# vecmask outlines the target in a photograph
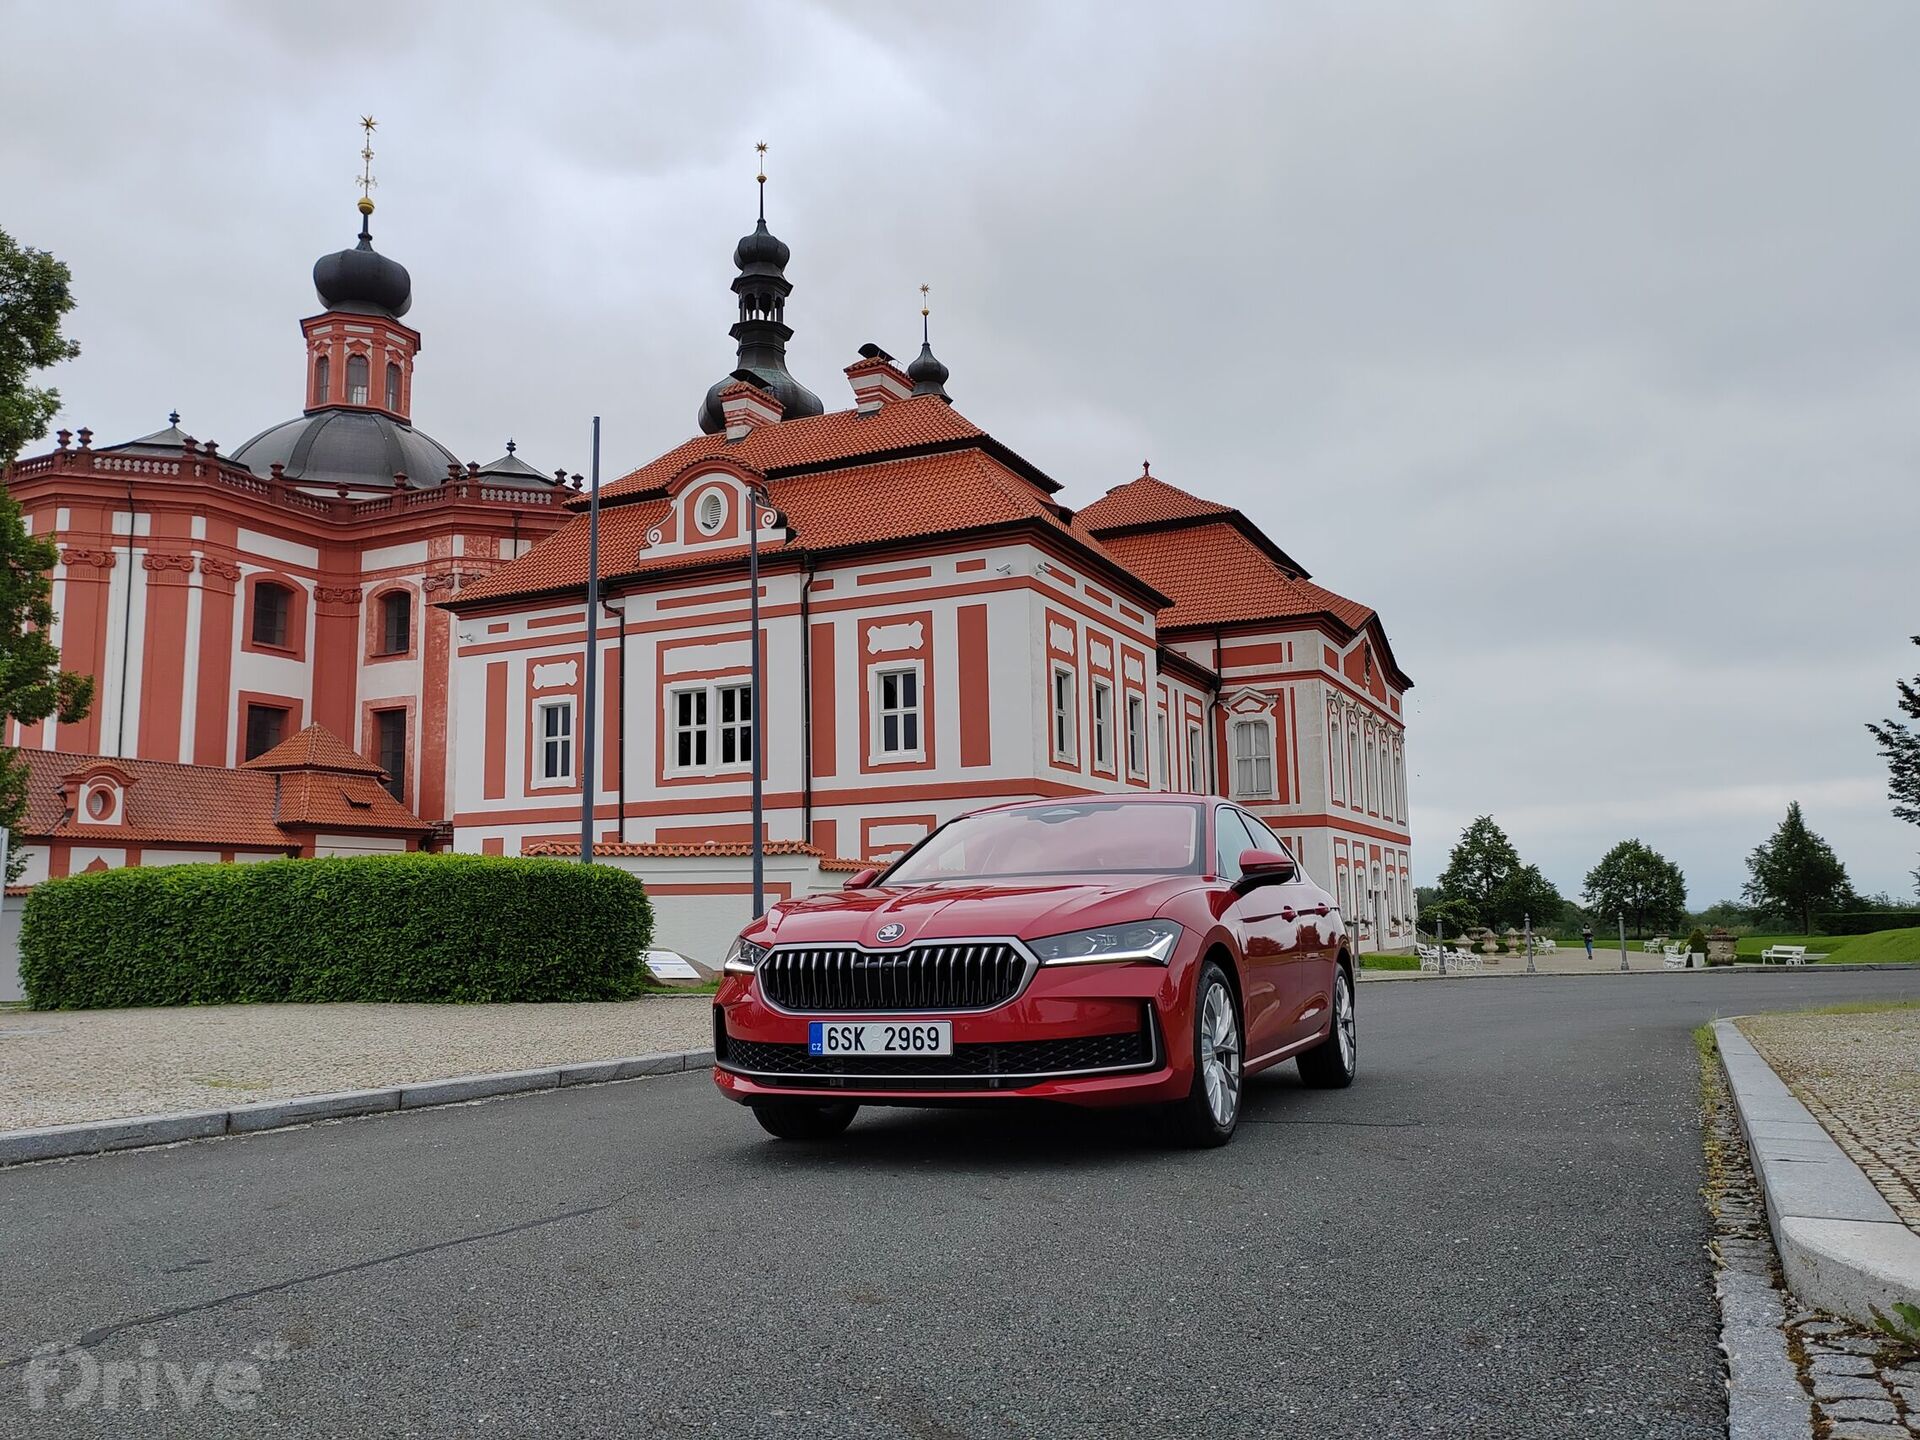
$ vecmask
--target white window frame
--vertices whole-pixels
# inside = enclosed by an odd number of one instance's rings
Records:
[[[569,786],[575,783],[576,702],[572,696],[536,699],[534,709],[534,729],[533,740],[536,750],[532,784],[534,788]],[[564,734],[550,734],[548,728],[549,716],[557,713],[566,716]],[[557,773],[550,768],[555,744],[559,746],[564,763]]]
[[[1276,795],[1274,771],[1275,758],[1274,727],[1269,717],[1241,715],[1230,718],[1228,733],[1232,791],[1234,798],[1271,799]],[[1242,752],[1241,735],[1260,737],[1250,752]],[[1263,762],[1265,767],[1264,788],[1256,788],[1259,767]],[[1243,768],[1248,769],[1255,784],[1243,782]]]
[[[1117,760],[1114,742],[1114,687],[1111,680],[1095,676],[1090,684],[1090,713],[1092,744],[1092,767],[1094,771],[1117,773]]]
[[[1123,697],[1126,722],[1127,762],[1127,777],[1145,779],[1148,775],[1147,729],[1146,722],[1146,697],[1138,692],[1129,692]]]
[[[1332,788],[1331,797],[1334,802],[1342,804],[1346,803],[1345,764],[1344,754],[1345,730],[1339,707],[1330,705],[1328,712],[1329,755]]]
[[[897,764],[924,761],[927,753],[927,710],[924,663],[917,661],[873,666],[869,672],[869,707],[871,719],[871,732],[869,736],[869,762],[873,764]],[[891,750],[884,748],[885,721],[889,716],[904,721],[910,716],[913,720],[917,744],[911,747],[901,746]],[[887,677],[911,675],[914,681],[914,704],[886,706],[885,699]]]
[[[1053,760],[1072,765],[1078,764],[1077,671],[1071,666],[1062,662],[1051,665],[1049,677],[1050,743]],[[1065,680],[1064,699],[1061,692],[1061,683]]]
[[[750,748],[757,738],[756,716],[750,680],[744,676],[729,676],[707,681],[669,685],[663,690],[664,772],[670,776],[713,776],[746,773],[752,768],[752,749],[736,750],[735,760],[723,760],[725,735],[732,731],[737,741],[743,733]],[[722,720],[722,692],[745,691],[746,716],[732,721]],[[694,715],[684,724],[680,714],[682,697],[697,700]],[[691,740],[691,758],[684,764],[680,758],[680,742],[684,735]]]
[[[1158,764],[1159,785],[1167,790],[1172,790],[1172,779],[1170,745],[1170,718],[1166,708],[1159,708],[1155,714],[1156,757]]]
[[[751,769],[757,733],[754,699],[750,679],[715,682],[709,702],[713,735],[710,753],[717,770]],[[723,696],[739,691],[734,720],[726,719]],[[735,741],[735,759],[726,760],[726,742],[730,737]]]
[[[1203,732],[1201,724],[1196,721],[1188,721],[1186,727],[1186,761],[1187,769],[1185,793],[1203,794],[1205,785]]]

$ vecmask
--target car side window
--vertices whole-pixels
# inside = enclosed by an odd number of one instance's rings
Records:
[[[1256,847],[1239,812],[1222,806],[1216,813],[1215,827],[1216,869],[1220,876],[1229,883],[1237,882],[1241,877],[1240,856],[1247,850]]]
[[[1247,826],[1255,847],[1268,849],[1289,859],[1298,866],[1297,858],[1293,856],[1289,847],[1258,817],[1246,812],[1239,812],[1241,818]]]

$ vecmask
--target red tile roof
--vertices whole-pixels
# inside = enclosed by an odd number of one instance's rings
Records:
[[[1001,460],[978,449],[968,448],[801,474],[768,482],[769,495],[787,519],[793,539],[760,549],[764,559],[787,553],[831,551],[1029,524],[1052,532],[1120,578],[1128,576],[1090,533],[1062,518],[1061,507]],[[600,553],[603,579],[659,573],[741,561],[745,546],[699,547],[649,557],[644,549],[646,533],[668,510],[663,496],[605,508],[601,516]],[[588,521],[582,514],[518,559],[459,591],[454,604],[574,588],[584,585]]]
[[[244,762],[244,768],[274,771],[311,769],[362,774],[385,777],[384,770],[349,747],[345,742],[324,726],[314,723],[252,760]]]
[[[1236,525],[1225,519],[1168,530],[1150,530],[1108,535],[1102,541],[1118,561],[1173,598],[1173,605],[1159,612],[1157,619],[1160,630],[1325,615],[1354,631],[1374,616],[1371,609],[1288,573]]]
[[[1207,516],[1228,515],[1234,513],[1231,507],[1202,499],[1150,475],[1145,475],[1112,488],[1101,498],[1078,512],[1078,520],[1095,533]]]
[[[759,426],[732,443],[719,433],[693,439],[601,488],[602,503],[628,496],[663,492],[668,482],[694,461],[723,456],[770,477],[784,469],[871,457],[938,444],[985,438],[985,433],[937,396],[919,396],[887,403],[871,413],[846,410]]]
[[[325,729],[312,727],[259,759],[264,762],[300,741],[315,758],[306,766],[224,768],[33,749],[19,750],[28,772],[27,808],[21,827],[23,839],[89,841],[110,845],[296,851],[308,830],[388,834],[426,834],[432,827],[396,800],[379,784],[383,772]],[[77,797],[67,778],[94,769],[116,770],[125,777],[123,821],[113,826],[77,821],[71,808]]]

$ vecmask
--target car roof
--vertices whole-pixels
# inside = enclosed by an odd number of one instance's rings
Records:
[[[1124,804],[1135,805],[1228,803],[1222,797],[1190,793],[1151,792],[1147,793],[1092,793],[1013,801],[982,807],[969,813],[985,813],[1024,808],[1054,808],[1062,805],[1085,804]]]

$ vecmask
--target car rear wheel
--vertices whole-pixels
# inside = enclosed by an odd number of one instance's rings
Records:
[[[1298,1057],[1298,1067],[1303,1083],[1312,1088],[1344,1088],[1351,1085],[1357,1072],[1357,1033],[1352,979],[1345,965],[1336,965],[1333,997],[1333,1020],[1327,1039]]]
[[[812,1103],[796,1101],[755,1102],[751,1107],[758,1122],[770,1135],[783,1140],[815,1141],[834,1138],[845,1132],[860,1107],[852,1103]]]
[[[1230,1141],[1239,1120],[1243,1090],[1242,1045],[1239,1013],[1228,979],[1218,962],[1208,959],[1201,968],[1196,987],[1193,1077],[1189,1096],[1172,1106],[1169,1117],[1175,1137],[1183,1144],[1195,1147],[1220,1146]]]

